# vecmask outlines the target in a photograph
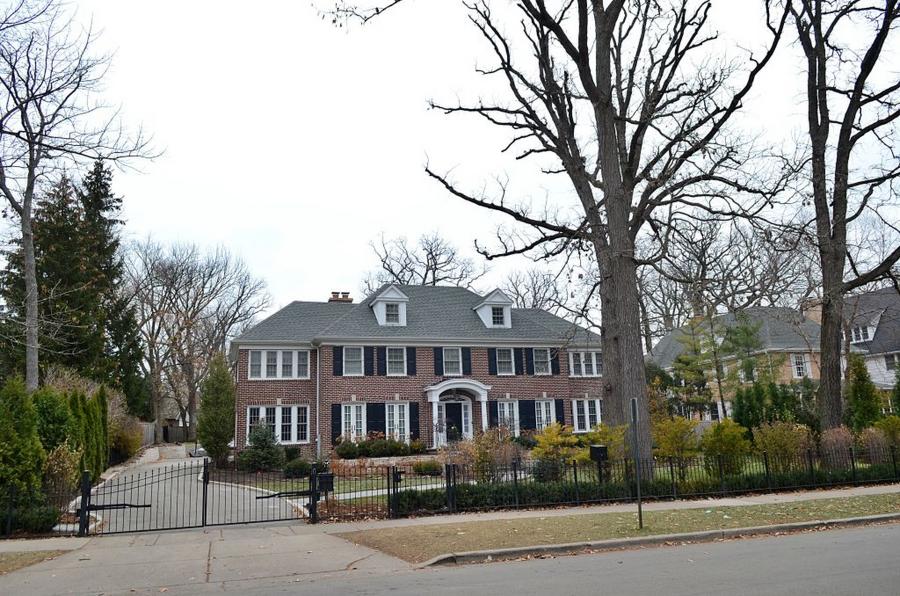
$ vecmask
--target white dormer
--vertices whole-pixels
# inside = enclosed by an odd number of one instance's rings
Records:
[[[493,328],[511,328],[511,316],[512,300],[504,293],[500,289],[496,289],[486,296],[483,301],[473,308],[479,316],[486,327]]]
[[[370,301],[370,306],[373,310],[378,324],[382,326],[406,326],[407,322],[407,304],[409,299],[396,285],[390,285],[383,291]]]

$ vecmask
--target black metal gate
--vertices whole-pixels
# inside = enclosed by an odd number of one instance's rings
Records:
[[[301,519],[313,522],[317,521],[316,505],[320,497],[320,476],[313,471],[309,476],[286,478],[282,472],[246,472],[231,466],[215,466],[206,459],[180,463],[154,466],[141,471],[125,473],[92,488],[87,472],[82,479],[81,498],[75,503],[79,535],[139,532]]]

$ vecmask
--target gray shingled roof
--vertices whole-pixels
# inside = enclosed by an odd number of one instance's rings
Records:
[[[763,350],[788,351],[815,351],[819,350],[820,332],[819,324],[805,317],[797,310],[780,307],[751,307],[741,311],[752,321],[760,325],[759,336]],[[683,343],[678,339],[684,337],[683,329],[678,329],[663,337],[654,347],[650,359],[664,369],[671,367],[675,359],[683,351]],[[735,325],[737,320],[735,313],[726,313],[716,317],[717,322],[727,327]]]
[[[900,351],[900,293],[894,286],[883,289],[847,297],[844,311],[849,323],[853,326],[864,324],[870,325],[877,319],[877,328],[871,340],[853,345],[873,354],[889,353]]]
[[[417,286],[397,285],[399,289],[408,296],[407,311],[407,326],[379,326],[369,302],[388,286],[383,286],[359,303],[353,304],[324,303],[294,302],[249,330],[237,339],[236,343],[265,342],[308,342],[314,339],[320,341],[415,339],[429,341],[453,340],[485,342],[500,341],[514,341],[557,342],[599,346],[600,337],[566,320],[539,309],[511,309],[511,328],[487,328],[473,309],[484,297],[464,288],[440,286]]]

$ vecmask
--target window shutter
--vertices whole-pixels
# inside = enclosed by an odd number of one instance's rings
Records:
[[[333,376],[343,376],[343,346],[333,346]]]
[[[554,399],[555,405],[555,414],[556,422],[562,425],[565,425],[564,408],[564,399]]]
[[[534,348],[527,348],[525,351],[525,357],[526,361],[525,366],[526,373],[529,375],[534,375]]]
[[[411,402],[409,405],[409,428],[410,440],[419,440],[419,404],[415,402]]]
[[[386,347],[380,345],[377,349],[377,374],[380,376],[385,376],[387,371]]]
[[[434,355],[434,374],[437,376],[444,376],[443,355],[443,348],[439,347],[435,347],[433,351]]]
[[[551,370],[553,375],[560,375],[559,349],[556,350],[551,350]]]
[[[366,430],[367,434],[371,432],[379,432],[383,434],[386,433],[386,422],[385,403],[366,403]]]
[[[496,348],[488,348],[487,352],[488,354],[488,371],[490,375],[497,375]],[[496,408],[496,402],[494,402],[495,406]]]
[[[336,445],[342,434],[341,404],[331,404],[331,441],[332,445]]]
[[[525,375],[525,355],[524,357],[525,350],[522,348],[514,348],[514,356],[515,362],[514,366],[516,375]]]
[[[463,375],[472,375],[472,370],[471,349],[466,347],[461,348],[462,364],[462,371]]]
[[[499,425],[499,421],[498,404],[496,400],[490,400],[487,402],[488,412],[488,427],[496,427]]]
[[[520,430],[536,430],[536,412],[535,401],[529,400],[518,400],[519,418]]]
[[[366,346],[364,349],[364,376],[370,376],[374,375],[374,347],[370,346]]]
[[[406,347],[407,369],[407,376],[414,376],[417,374],[416,365],[416,347]]]

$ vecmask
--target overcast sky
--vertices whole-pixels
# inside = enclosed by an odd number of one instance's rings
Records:
[[[362,274],[376,266],[368,243],[381,235],[414,237],[434,229],[468,252],[475,240],[490,241],[500,220],[447,194],[423,174],[426,159],[439,170],[453,169],[453,179],[476,191],[496,174],[511,176],[518,196],[557,200],[552,183],[534,173],[534,167],[497,156],[507,137],[480,121],[445,116],[427,109],[427,99],[475,98],[496,91],[472,70],[489,58],[484,44],[456,0],[412,0],[366,28],[338,29],[320,18],[309,2],[239,2],[80,0],[78,18],[103,31],[97,48],[116,52],[106,83],[106,98],[123,106],[126,120],[151,132],[163,156],[139,166],[142,171],[117,173],[114,189],[124,197],[127,236],[212,245],[223,244],[239,255],[267,282],[276,308],[294,299],[320,300],[332,290],[350,290],[357,299]],[[801,113],[797,84],[800,71],[786,58],[769,69],[749,104],[744,124],[763,134],[785,134],[791,116]],[[716,1],[712,19],[720,31],[723,51],[734,57],[760,40],[756,2]],[[517,263],[492,264],[492,274],[482,285],[493,286]]]

